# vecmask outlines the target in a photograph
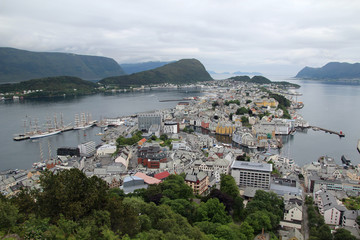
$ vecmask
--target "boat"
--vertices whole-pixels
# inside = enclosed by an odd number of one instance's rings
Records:
[[[343,164],[348,165],[346,166],[352,165],[351,162],[351,161],[347,156],[343,155],[342,154],[341,160]]]
[[[90,120],[91,116],[90,114],[85,115],[85,113],[81,113],[80,117],[80,119],[78,114],[75,114],[75,125],[73,129],[76,130],[84,130],[89,128],[93,126],[96,122],[97,121],[92,121]]]
[[[358,141],[357,148],[357,149],[360,154],[360,138]]]
[[[41,131],[32,135],[28,138],[33,139],[34,139],[50,136],[55,135],[61,133],[61,130],[51,130],[49,131],[41,132]]]

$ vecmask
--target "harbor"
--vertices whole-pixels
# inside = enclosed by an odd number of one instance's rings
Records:
[[[92,120],[90,114],[81,113],[79,118],[79,114],[75,114],[75,125],[71,125],[71,123],[64,125],[62,113],[60,123],[57,122],[56,114],[54,114],[54,119],[52,120],[48,118],[44,128],[41,129],[38,125],[38,121],[36,117],[34,122],[36,123],[32,124],[32,118],[27,116],[24,120],[24,133],[19,134],[15,134],[13,138],[14,141],[19,141],[31,139],[35,139],[47,137],[51,136],[65,132],[75,130],[84,130],[91,127],[95,126],[98,120]]]

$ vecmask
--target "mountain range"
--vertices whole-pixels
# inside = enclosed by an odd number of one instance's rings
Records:
[[[113,59],[105,57],[81,55],[68,53],[48,52],[34,52],[12,48],[0,47],[0,83],[13,83],[38,78],[58,76],[71,76],[78,77],[85,80],[99,80],[108,77],[121,75],[125,74],[119,64]]]
[[[304,67],[295,77],[295,78],[304,79],[327,80],[341,80],[360,79],[360,63],[353,63],[355,64],[348,63],[342,62],[344,63],[336,62],[330,62],[320,68]]]

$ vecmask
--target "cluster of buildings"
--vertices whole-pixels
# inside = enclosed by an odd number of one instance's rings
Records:
[[[147,113],[141,113],[123,120],[111,119],[114,127],[109,129],[103,137],[104,144],[98,148],[94,142],[83,143],[74,149],[61,149],[59,157],[48,166],[41,165],[40,168],[46,167],[53,171],[58,171],[74,167],[81,169],[87,176],[96,176],[105,180],[111,188],[121,188],[126,193],[131,193],[137,189],[146,188],[152,184],[158,184],[172,174],[185,174],[185,183],[193,189],[194,194],[203,195],[208,193],[211,187],[217,187],[222,173],[233,176],[246,203],[253,198],[257,190],[272,191],[284,199],[285,209],[283,219],[280,223],[282,229],[279,233],[283,239],[304,239],[301,233],[304,213],[303,209],[305,192],[312,193],[316,203],[327,224],[342,226],[358,227],[355,221],[360,212],[347,210],[338,199],[350,196],[358,196],[360,188],[360,175],[358,168],[345,170],[326,157],[320,161],[300,168],[291,159],[268,152],[265,150],[282,147],[277,136],[292,134],[297,126],[305,127],[309,124],[291,108],[289,109],[292,119],[283,119],[283,110],[277,108],[279,104],[274,98],[270,98],[267,92],[261,91],[258,86],[229,81],[218,83],[224,86],[210,91],[204,96],[188,101],[179,102],[175,108]],[[23,186],[39,189],[38,172],[29,170],[1,174],[0,179],[0,189],[2,193],[12,195]],[[142,131],[142,139],[131,146],[116,146],[116,140],[120,135],[129,138],[137,131]],[[216,140],[215,135],[228,136],[233,144],[220,143]],[[270,91],[289,97],[281,90],[273,86],[267,86]],[[303,176],[305,189],[300,184],[299,174]],[[164,135],[170,140],[170,145],[161,140]],[[248,112],[239,114],[239,108],[248,109]]]

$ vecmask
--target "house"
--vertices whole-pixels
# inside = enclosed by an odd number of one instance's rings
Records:
[[[343,227],[353,227],[357,229],[358,229],[359,226],[358,225],[356,222],[357,217],[360,216],[360,210],[346,210],[343,215],[342,224]]]
[[[209,179],[208,175],[204,172],[199,172],[197,173],[187,174],[185,178],[185,183],[193,189],[194,194],[198,194],[200,195],[207,191],[208,189],[209,183]]]
[[[168,171],[165,171],[154,175],[154,177],[162,181],[166,179],[170,174]]]
[[[302,217],[303,211],[302,205],[298,205],[297,203],[289,203],[285,205],[284,218],[284,220],[289,221],[302,221]]]
[[[167,162],[167,157],[165,152],[157,145],[151,145],[147,146],[143,146],[139,151],[138,156],[138,164],[142,164],[144,167],[153,168],[158,168],[160,167],[160,163],[164,163]]]

